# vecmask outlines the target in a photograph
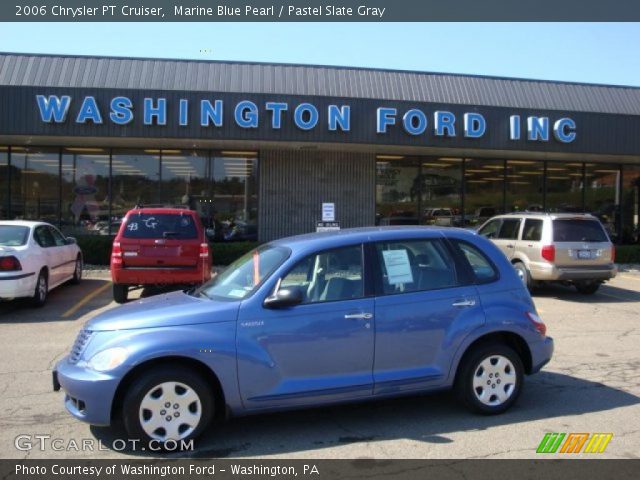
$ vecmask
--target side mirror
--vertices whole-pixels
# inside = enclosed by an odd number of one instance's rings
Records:
[[[280,288],[275,294],[270,296],[265,299],[264,304],[264,308],[282,308],[297,305],[304,301],[304,296],[301,288],[297,287]]]
[[[72,237],[66,237],[65,242],[67,245],[76,244],[77,242],[76,238]]]

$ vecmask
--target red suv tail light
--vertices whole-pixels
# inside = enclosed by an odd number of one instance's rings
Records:
[[[0,271],[17,271],[22,270],[21,264],[17,258],[13,256],[7,256],[0,259]]]
[[[209,256],[209,247],[208,243],[201,243],[200,246],[200,255],[198,255],[202,258],[208,258]]]
[[[541,318],[534,312],[526,312],[526,315],[535,328],[542,336],[546,336],[546,326]]]
[[[552,263],[555,259],[555,246],[553,245],[547,245],[542,247],[541,254],[542,258]]]
[[[120,242],[114,242],[112,248],[111,261],[113,265],[122,265],[122,251]]]

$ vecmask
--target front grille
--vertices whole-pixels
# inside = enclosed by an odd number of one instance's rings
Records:
[[[70,363],[77,363],[80,357],[87,345],[91,337],[93,332],[89,330],[83,329],[79,333],[72,347],[69,358]]]

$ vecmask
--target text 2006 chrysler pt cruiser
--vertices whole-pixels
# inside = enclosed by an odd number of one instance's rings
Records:
[[[349,229],[336,233],[311,234],[274,241],[248,253],[202,287],[141,300],[95,316],[80,332],[69,356],[57,363],[53,385],[64,390],[66,408],[76,417],[92,424],[107,425],[121,417],[130,437],[147,441],[187,440],[200,434],[216,413],[227,412],[238,415],[290,408],[404,395],[453,387],[461,400],[473,410],[487,414],[503,412],[515,402],[523,386],[524,375],[534,373],[549,361],[554,347],[528,293],[507,259],[490,241],[464,230],[411,227]]]

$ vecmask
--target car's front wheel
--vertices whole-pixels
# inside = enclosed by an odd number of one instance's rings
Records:
[[[498,343],[490,343],[478,347],[466,355],[458,371],[455,388],[457,396],[467,407],[476,412],[484,414],[498,414],[504,412],[514,404],[520,394],[524,379],[524,371],[521,359],[515,351],[506,345]]]
[[[165,445],[169,442],[187,442],[201,434],[213,418],[214,408],[214,396],[211,388],[201,376],[183,367],[163,367],[148,371],[133,382],[126,395],[123,404],[123,421],[130,438],[149,443],[153,441],[159,446]]]

